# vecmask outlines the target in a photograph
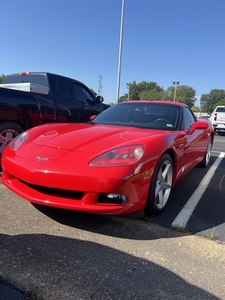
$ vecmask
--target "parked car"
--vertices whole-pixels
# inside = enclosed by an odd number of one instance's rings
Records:
[[[221,134],[225,134],[225,106],[217,106],[212,114],[210,118],[210,120],[213,126],[216,133]]]
[[[200,116],[199,119],[204,119],[210,121],[210,115],[203,115],[205,116]]]
[[[2,159],[3,172],[2,179],[5,186],[20,196],[33,203],[67,209],[93,213],[116,215],[130,214],[135,212],[144,213],[148,215],[157,214],[163,211],[168,201],[172,187],[188,172],[197,165],[208,167],[214,138],[214,132],[210,123],[205,120],[197,120],[193,113],[185,104],[163,101],[129,101],[115,105],[101,113],[88,123],[84,124],[54,124],[42,125],[26,131],[12,141],[4,151]]]
[[[0,173],[1,171],[1,155],[6,145],[22,132],[32,127],[42,124],[60,122],[88,122],[91,115],[100,113],[111,106],[103,103],[103,97],[94,95],[92,91],[83,83],[71,78],[47,72],[23,72],[5,76],[3,84],[0,84]]]

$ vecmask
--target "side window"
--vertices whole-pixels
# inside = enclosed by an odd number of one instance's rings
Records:
[[[92,101],[94,101],[93,96],[85,87],[76,83],[73,83],[75,93],[76,97],[76,100],[79,101],[84,101],[88,99]]]
[[[195,121],[195,119],[193,115],[189,109],[190,108],[184,107],[183,112],[183,121],[184,129],[187,130],[188,130]]]
[[[72,96],[68,81],[62,77],[58,77],[57,80],[57,82],[59,93],[61,96],[63,98],[67,100],[71,100],[72,102]]]

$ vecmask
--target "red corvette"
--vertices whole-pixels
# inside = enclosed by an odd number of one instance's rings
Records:
[[[214,132],[210,122],[203,120],[197,120],[191,110],[185,105],[180,103],[163,101],[130,101],[114,105],[97,116],[88,123],[80,124],[51,124],[39,126],[24,132],[10,143],[4,151],[2,159],[3,172],[2,179],[4,185],[17,194],[31,202],[42,205],[93,213],[116,215],[130,214],[136,212],[144,212],[148,215],[160,213],[165,207],[168,201],[172,187],[190,170],[197,165],[206,167],[209,163],[214,137]]]

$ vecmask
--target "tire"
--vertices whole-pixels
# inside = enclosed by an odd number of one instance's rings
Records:
[[[212,148],[212,136],[210,136],[207,146],[205,154],[203,159],[200,163],[199,166],[203,168],[206,168],[208,165],[210,160]]]
[[[154,170],[151,182],[147,200],[145,208],[145,214],[148,216],[152,215],[156,215],[162,212],[164,209],[169,199],[170,193],[171,193],[173,178],[173,161],[170,155],[168,154],[164,154],[160,159],[156,166],[155,170]]]
[[[0,124],[0,174],[2,171],[1,164],[1,160],[2,154],[5,148],[13,139],[24,131],[23,128],[16,123],[10,122],[6,122],[8,123],[4,123]]]

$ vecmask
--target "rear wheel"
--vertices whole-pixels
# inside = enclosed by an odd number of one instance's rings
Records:
[[[15,123],[11,122],[7,122],[7,123],[0,124],[0,174],[2,171],[1,164],[1,160],[2,154],[6,146],[17,136],[24,131],[22,127]]]
[[[162,212],[164,209],[168,201],[171,192],[173,179],[173,161],[170,155],[168,154],[164,154],[160,159],[153,173],[152,180],[150,186],[148,197],[145,208],[145,212],[147,216],[152,215],[156,215]]]
[[[212,147],[212,136],[210,136],[207,146],[205,154],[203,159],[200,163],[199,166],[202,167],[207,167],[209,163],[211,155]]]

